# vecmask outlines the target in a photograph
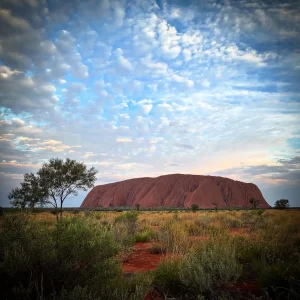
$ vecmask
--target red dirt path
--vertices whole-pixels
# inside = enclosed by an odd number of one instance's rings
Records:
[[[155,269],[163,257],[163,255],[161,254],[152,253],[151,250],[152,246],[154,243],[153,242],[149,242],[143,243],[139,242],[141,243],[136,243],[133,248],[133,253],[129,255],[130,256],[126,259],[128,260],[123,263],[123,271],[132,273],[133,272],[143,272]]]

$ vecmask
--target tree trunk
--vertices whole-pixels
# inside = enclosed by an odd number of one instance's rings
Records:
[[[61,199],[60,204],[60,218],[62,218],[62,210],[63,202]]]

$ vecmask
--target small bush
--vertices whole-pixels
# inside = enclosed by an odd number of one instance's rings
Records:
[[[175,259],[171,259],[169,258],[160,263],[157,268],[154,272],[153,284],[161,289],[165,292],[173,295],[178,293],[182,290],[183,286],[180,277],[180,271],[181,273],[180,267],[179,260]]]
[[[216,240],[206,243],[190,252],[186,257],[184,257],[180,264],[180,279],[182,283],[196,294],[212,291],[215,288],[231,282],[235,282],[241,275],[242,268],[236,258],[235,247],[231,240],[227,240]]]
[[[196,204],[192,204],[191,206],[191,210],[194,212],[196,212],[199,208],[200,207]]]
[[[115,288],[108,291],[107,295],[104,299],[128,300],[144,300],[146,295],[150,291],[152,279],[150,274],[144,273],[138,273],[136,274],[132,274],[127,277],[123,277],[119,278],[117,282],[114,283]]]
[[[236,217],[232,215],[225,215],[221,216],[221,223],[227,228],[239,228],[243,227],[243,222],[239,219]]]
[[[260,229],[262,229],[266,227],[268,222],[267,221],[267,220],[262,213],[262,215],[257,215],[254,211],[254,213],[249,223],[249,230],[252,231],[256,231]]]
[[[298,299],[294,296],[297,295],[299,300],[300,296],[300,270],[299,266],[292,262],[280,262],[280,261],[271,265],[267,265],[262,263],[256,264],[256,270],[259,275],[259,281],[262,288],[265,289],[272,299]],[[300,263],[298,260],[298,264]]]
[[[162,249],[166,250],[168,252],[179,254],[183,254],[187,252],[190,248],[192,243],[190,239],[189,240],[189,235],[186,229],[182,227],[180,223],[176,222],[168,222],[163,226],[162,226],[158,234],[160,243],[161,243]]]
[[[257,211],[256,209],[256,213],[258,216],[262,216],[263,215],[265,211],[262,209],[258,209]]]
[[[150,230],[145,230],[141,232],[140,232],[135,235],[135,241],[138,242],[146,242],[150,241],[153,235],[153,232]]]
[[[0,282],[4,283],[5,289],[1,289],[3,299],[43,298],[47,299],[54,292],[58,294],[64,290],[72,292],[77,286],[86,287],[100,297],[115,278],[120,277],[121,269],[116,257],[119,249],[112,236],[111,232],[97,222],[92,218],[87,218],[74,217],[61,219],[51,227],[43,225],[23,215],[5,216],[3,228],[0,237]]]
[[[235,251],[235,246],[231,239],[223,239],[205,243],[198,247],[191,250],[186,256],[177,259],[173,258],[167,259],[160,264],[154,274],[154,284],[160,288],[164,293],[173,295],[182,294],[186,291],[192,292],[194,297],[203,295],[212,294],[215,289],[229,283],[235,282],[241,275],[242,268],[236,258]]]

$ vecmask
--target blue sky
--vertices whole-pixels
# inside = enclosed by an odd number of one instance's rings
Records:
[[[97,185],[129,178],[177,173],[218,175],[257,184],[270,204],[281,198],[288,198],[292,205],[300,206],[300,123],[300,9],[298,1],[153,1],[149,0],[121,1],[50,1],[25,0],[21,1],[0,1],[0,63],[1,155],[0,159],[1,205],[8,205],[7,193],[21,181],[24,173],[37,171],[50,157],[70,158],[82,161],[98,169]],[[86,193],[66,201],[67,206],[79,206]]]

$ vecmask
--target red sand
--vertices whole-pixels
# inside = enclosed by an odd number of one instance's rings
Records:
[[[174,174],[151,178],[137,178],[114,183],[96,186],[89,193],[81,205],[82,208],[105,207],[119,207],[121,206],[134,207],[139,203],[141,208],[154,207],[191,207],[192,204],[196,204],[201,208],[230,207],[250,207],[249,199],[254,198],[260,201],[260,207],[265,208],[270,207],[265,200],[257,186],[251,183],[246,183],[226,178],[214,176]]]
[[[133,248],[134,252],[128,257],[126,262],[123,263],[123,271],[132,273],[135,272],[143,272],[153,270],[155,269],[161,260],[164,256],[161,254],[156,254],[151,252],[152,245],[155,244],[152,242],[148,242],[144,243],[136,243],[134,247]]]

